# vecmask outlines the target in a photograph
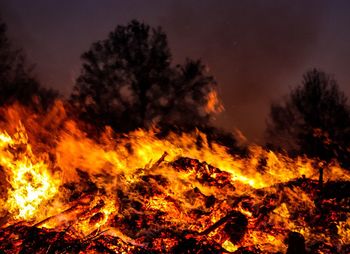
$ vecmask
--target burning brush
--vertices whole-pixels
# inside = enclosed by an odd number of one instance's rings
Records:
[[[23,110],[16,108],[7,108],[0,138],[1,210],[0,253],[350,253],[350,173],[333,163],[323,167],[322,186],[319,177],[319,169],[314,162],[306,158],[291,159],[253,145],[246,156],[231,155],[226,148],[214,142],[209,144],[205,135],[200,132],[177,134],[171,133],[165,138],[157,138],[157,130],[138,130],[126,135],[118,135],[109,129],[102,133],[98,141],[88,138],[75,122],[66,116],[60,103],[47,116],[28,114]],[[198,147],[198,136],[202,141]]]

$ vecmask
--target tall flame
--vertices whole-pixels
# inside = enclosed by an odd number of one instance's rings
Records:
[[[53,177],[52,173],[49,171],[48,166],[45,162],[35,157],[32,152],[31,147],[28,143],[28,139],[24,128],[20,123],[18,129],[12,137],[5,132],[0,133],[0,164],[7,176],[7,180],[10,185],[7,196],[6,206],[9,212],[13,215],[15,219],[20,219],[31,220],[37,215],[45,201],[49,201],[58,192],[59,181]]]

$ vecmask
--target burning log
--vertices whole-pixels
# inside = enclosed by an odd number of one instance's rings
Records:
[[[305,244],[305,240],[303,236],[299,233],[295,232],[290,232],[288,236],[288,245],[287,254],[306,254]]]
[[[235,211],[230,211],[226,216],[222,218],[212,225],[205,230],[198,234],[201,235],[207,235],[218,228],[224,224],[225,224],[224,229],[223,229],[228,235],[231,241],[231,242],[236,243],[240,241],[246,232],[248,224],[248,220],[247,219],[242,213]]]

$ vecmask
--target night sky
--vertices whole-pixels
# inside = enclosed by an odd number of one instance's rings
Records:
[[[118,24],[125,24],[135,18],[154,26],[161,26],[167,34],[175,63],[182,63],[186,57],[202,59],[208,66],[218,82],[221,95],[226,111],[216,120],[216,124],[230,131],[238,129],[252,141],[261,142],[270,103],[281,98],[293,87],[299,84],[303,73],[310,68],[316,67],[335,75],[341,88],[350,97],[350,1],[262,1],[228,1],[160,0],[156,1],[78,0],[37,0],[33,1],[23,0],[0,0],[1,13],[9,28],[9,34],[15,45],[24,49],[30,62],[36,64],[36,74],[43,84],[60,90],[63,94],[68,95],[80,70],[80,56],[94,41],[106,38],[108,33]]]

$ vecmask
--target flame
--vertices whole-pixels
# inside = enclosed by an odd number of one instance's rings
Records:
[[[286,238],[291,231],[303,235],[307,246],[314,246],[321,242],[338,250],[350,244],[350,223],[347,210],[332,211],[334,204],[343,205],[334,197],[320,199],[318,185],[319,169],[316,162],[305,157],[292,158],[255,146],[250,147],[247,155],[231,155],[227,148],[215,142],[209,143],[205,134],[198,131],[180,134],[170,133],[166,138],[158,138],[158,129],[138,130],[120,136],[107,127],[97,140],[88,137],[79,127],[79,123],[67,116],[62,103],[58,102],[50,113],[43,115],[35,114],[17,106],[5,110],[4,114],[7,121],[1,124],[0,141],[0,173],[4,175],[1,184],[6,187],[6,194],[1,196],[0,225],[2,230],[11,229],[11,235],[15,229],[10,226],[22,221],[45,232],[64,232],[65,240],[72,244],[73,238],[85,243],[98,241],[112,251],[130,253],[139,248],[159,252],[176,252],[176,246],[191,239],[199,244],[210,243],[213,248],[222,248],[232,252],[243,248],[258,249],[264,253],[287,252]],[[324,173],[325,184],[350,181],[350,174],[335,162],[326,166]],[[319,233],[324,223],[335,229]],[[0,229],[0,239],[4,239]],[[94,252],[86,248],[86,252]]]
[[[209,92],[206,99],[207,99],[207,102],[205,108],[205,112],[208,113],[219,113],[223,111],[224,109],[224,107],[220,100],[219,100],[217,92],[214,90],[213,90]]]
[[[24,127],[20,123],[18,129],[13,138],[5,132],[0,133],[0,165],[7,175],[7,180],[10,185],[7,201],[5,205],[10,213],[12,213],[15,219],[24,219],[29,220],[36,216],[41,205],[52,198],[57,193],[59,182],[53,178],[45,162],[38,159],[32,153],[31,148],[28,142]]]

